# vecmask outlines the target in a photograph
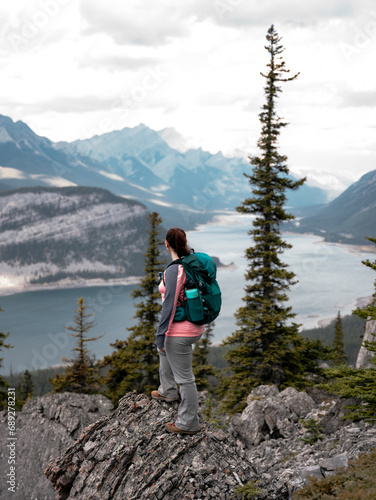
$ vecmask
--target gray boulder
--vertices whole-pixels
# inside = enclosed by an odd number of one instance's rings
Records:
[[[291,418],[297,421],[301,418],[306,417],[308,413],[316,406],[313,400],[306,392],[302,391],[300,392],[295,389],[291,387],[286,388],[286,389],[279,393],[278,397],[283,404],[283,405],[287,407],[291,414]]]
[[[15,444],[16,454],[16,493],[9,492],[5,481],[0,481],[0,499],[31,500],[50,500],[55,498],[54,489],[43,473],[51,458],[62,454],[81,434],[84,428],[96,421],[113,409],[112,403],[102,395],[87,395],[71,393],[64,393],[45,396],[29,400],[24,406],[21,412],[17,412],[16,421],[16,435],[17,439]],[[6,446],[8,434],[4,431],[0,437],[1,443],[0,457],[1,471],[9,471],[7,448]],[[3,425],[2,429],[7,429],[7,412],[1,411],[0,416]]]
[[[241,442],[247,447],[256,446],[265,440],[291,437],[296,431],[296,423],[314,409],[316,405],[310,396],[304,392],[300,392],[293,388],[289,387],[280,393],[275,386],[260,386],[252,390],[247,399],[247,406],[244,410],[241,415],[234,416],[231,420],[229,430],[230,434]]]
[[[345,453],[341,453],[329,458],[321,460],[319,462],[322,474],[326,477],[329,475],[334,474],[337,469],[342,468],[348,468],[348,455]]]

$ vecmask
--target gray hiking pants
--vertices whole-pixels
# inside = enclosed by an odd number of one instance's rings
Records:
[[[179,337],[165,336],[165,353],[158,349],[160,361],[159,373],[160,377],[160,385],[158,389],[158,393],[163,396],[169,398],[174,398],[178,396],[177,383],[180,387],[181,402],[178,408],[178,417],[175,423],[177,427],[183,430],[195,430],[199,428],[198,415],[198,399],[195,379],[192,368],[192,345],[200,339],[201,335],[193,337]]]

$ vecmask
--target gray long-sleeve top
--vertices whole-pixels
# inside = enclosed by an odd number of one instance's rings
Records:
[[[156,336],[156,344],[159,349],[164,349],[165,333],[167,332],[172,314],[174,311],[175,301],[177,300],[176,295],[176,290],[177,286],[179,265],[170,265],[166,270],[164,274],[165,294],[161,312],[160,321],[157,329]]]

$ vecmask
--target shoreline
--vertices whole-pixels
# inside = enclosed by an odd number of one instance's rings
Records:
[[[77,279],[77,280],[66,278],[58,282],[39,284],[19,283],[15,282],[7,286],[0,286],[0,297],[30,292],[60,290],[78,288],[103,287],[135,285],[139,283],[143,276],[130,276],[125,278],[115,278],[107,280],[102,278],[84,279]],[[312,244],[322,244],[339,247],[349,253],[357,255],[366,254],[376,254],[376,248],[372,245],[358,245],[335,242],[327,242],[323,236],[314,233],[286,231],[281,233],[283,235],[314,237],[318,239]],[[233,262],[226,265],[219,261],[218,264],[218,270],[223,269],[233,269],[237,267]],[[208,225],[219,225],[224,222],[219,220],[215,223],[213,219]],[[200,231],[206,224],[196,226],[193,231]],[[234,213],[227,215],[238,216],[238,214]],[[220,218],[226,214],[222,214],[217,217]]]
[[[102,287],[122,286],[135,285],[139,283],[142,277],[132,276],[125,278],[117,278],[106,280],[100,278],[87,280],[79,280],[75,281],[71,280],[64,280],[61,282],[56,282],[49,284],[28,284],[15,286],[4,288],[0,288],[0,297],[30,292],[41,291],[61,290],[79,288]]]
[[[367,253],[376,254],[376,246],[371,244],[360,244],[333,242],[325,241],[325,237],[316,233],[293,231],[290,230],[286,231],[281,231],[281,235],[306,236],[318,238],[318,241],[313,243],[321,243],[338,246],[351,253]],[[209,222],[196,225],[192,232],[198,231],[199,232],[207,226],[217,226],[225,224],[229,225],[233,224],[232,218],[239,221],[248,219],[246,214],[241,214],[235,211],[230,211],[228,212],[220,212],[214,215],[214,216]]]
[[[299,235],[304,236],[317,237],[319,240],[313,243],[316,244],[322,243],[328,245],[341,247],[350,253],[356,254],[360,253],[367,253],[376,254],[376,246],[372,245],[363,245],[349,244],[337,242],[331,242],[325,241],[324,237],[314,233],[302,232],[297,232],[287,231],[282,233],[282,234],[298,236]]]
[[[125,278],[115,278],[107,280],[100,278],[95,278],[87,280],[82,279],[76,280],[65,279],[58,282],[39,284],[22,284],[5,287],[0,287],[0,297],[13,295],[21,293],[40,291],[44,291],[59,290],[79,288],[102,287],[137,285],[143,277],[141,276],[130,276]],[[235,269],[238,267],[232,262],[229,264],[224,264],[219,261],[217,269],[219,271],[223,269]]]

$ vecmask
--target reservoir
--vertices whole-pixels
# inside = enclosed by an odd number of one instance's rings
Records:
[[[9,374],[10,369],[15,372],[61,364],[61,357],[71,358],[75,340],[64,328],[73,322],[78,298],[83,297],[88,305],[87,313],[95,312],[96,327],[89,331],[89,337],[104,335],[101,339],[88,344],[89,351],[99,359],[113,350],[110,344],[117,339],[126,339],[128,335],[127,328],[134,323],[135,308],[130,293],[138,285],[118,285],[49,290],[39,290],[0,297],[0,305],[3,310],[0,314],[2,333],[11,332],[7,340],[15,348],[2,351],[3,364],[2,373]],[[362,253],[355,247],[324,243],[317,236],[292,234],[284,234],[284,239],[293,246],[280,257],[295,273],[299,282],[291,288],[289,304],[296,314],[295,322],[302,324],[302,329],[314,327],[336,317],[338,309],[342,316],[350,314],[357,304],[358,299],[371,296],[374,292],[375,272],[362,264],[365,259],[375,260],[376,254]],[[218,344],[236,329],[234,312],[241,306],[245,283],[244,276],[247,264],[244,254],[253,241],[247,233],[251,226],[251,218],[238,214],[218,217],[215,222],[201,226],[187,234],[189,243],[195,250],[218,257],[225,266],[218,269],[218,281],[222,289],[223,299],[222,311],[215,323],[213,343]]]

